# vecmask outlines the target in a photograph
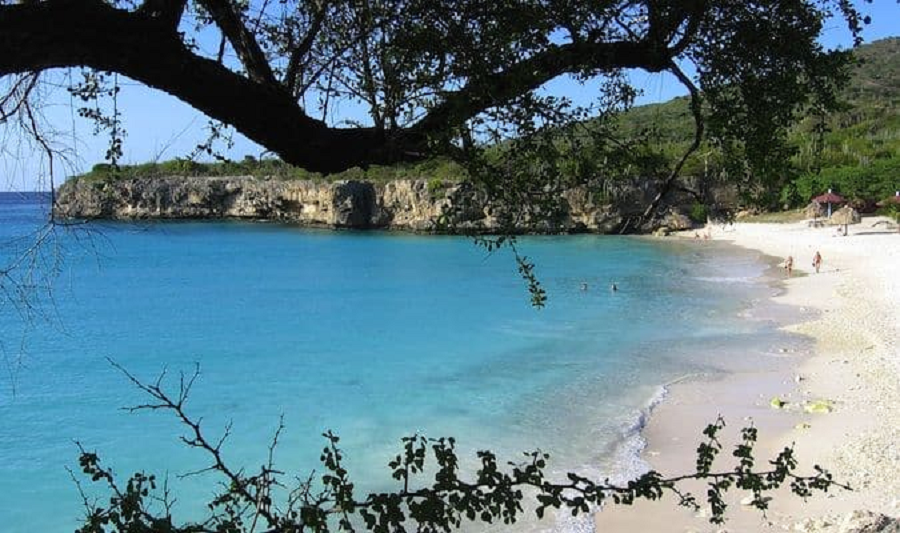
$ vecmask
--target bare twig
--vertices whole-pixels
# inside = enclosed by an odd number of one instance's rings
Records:
[[[207,440],[201,429],[202,419],[193,419],[188,416],[184,408],[194,382],[200,374],[199,364],[195,365],[194,372],[186,379],[184,372],[180,373],[178,392],[174,398],[168,395],[162,388],[165,372],[161,373],[154,384],[146,384],[138,379],[116,361],[108,358],[108,362],[138,388],[149,395],[155,402],[124,408],[131,412],[145,410],[168,410],[173,412],[182,424],[189,429],[188,434],[181,437],[182,441],[189,446],[204,451],[212,460],[212,465],[201,471],[216,471],[224,475],[229,482],[231,489],[245,501],[250,503],[257,502],[259,488],[250,483],[239,471],[232,470],[225,462],[222,455],[222,446],[230,433],[231,423],[228,424],[220,439],[214,444]],[[269,509],[258,505],[257,510],[271,528],[278,522]],[[251,488],[256,488],[257,494],[252,493]]]

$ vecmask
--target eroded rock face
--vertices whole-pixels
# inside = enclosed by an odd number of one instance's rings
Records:
[[[825,207],[817,201],[813,200],[804,209],[803,213],[805,218],[821,218],[826,216],[827,214]]]
[[[476,230],[488,232],[500,230],[502,206],[489,206],[483,193],[468,185],[458,184],[435,186],[424,180],[396,180],[384,183],[357,181],[320,182],[306,181],[286,181],[240,177],[183,177],[124,179],[111,182],[69,181],[60,188],[55,209],[58,216],[67,218],[138,219],[215,219],[224,218],[285,221],[303,225],[340,228],[379,228],[431,232],[451,231],[448,221],[453,221],[452,231]],[[582,232],[612,233],[622,227],[623,222],[639,214],[655,192],[651,183],[618,185],[600,195],[583,188],[574,188],[560,195],[552,217],[532,225],[527,219],[520,223],[519,231],[546,233]],[[690,226],[688,219],[678,211],[688,209],[692,200],[675,198],[663,220],[640,230],[651,231],[661,226],[682,229]]]
[[[834,212],[829,220],[830,224],[855,224],[860,222],[861,218],[858,212],[850,206],[844,206]]]

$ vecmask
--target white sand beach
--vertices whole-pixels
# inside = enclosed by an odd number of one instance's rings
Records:
[[[680,474],[692,468],[702,428],[721,413],[728,424],[721,467],[730,469],[728,446],[750,420],[761,431],[757,453],[760,463],[793,442],[803,473],[812,473],[816,463],[832,471],[836,480],[853,486],[853,492],[839,490],[804,501],[783,491],[775,496],[766,515],[739,503],[744,495],[734,494],[724,525],[711,525],[704,514],[678,507],[671,496],[659,502],[643,502],[634,507],[612,507],[596,514],[596,531],[699,532],[813,531],[825,533],[847,531],[850,512],[864,510],[900,517],[900,346],[897,341],[900,330],[900,235],[884,218],[872,217],[849,227],[849,236],[836,236],[834,227],[812,228],[805,222],[778,224],[747,223],[710,227],[711,238],[781,258],[794,257],[794,276],[784,281],[785,291],[774,298],[777,302],[794,306],[808,319],[784,328],[811,338],[815,346],[812,356],[797,355],[790,371],[777,374],[740,373],[712,383],[686,383],[673,386],[668,399],[654,412],[644,434],[648,442],[643,457],[664,475]],[[825,413],[808,413],[803,407],[816,400],[826,400],[832,411]],[[822,269],[817,275],[811,263],[817,250],[823,257]],[[787,402],[784,409],[773,408],[769,402],[774,395]],[[699,483],[691,488],[699,499],[705,497],[705,489]],[[695,232],[686,232],[682,238],[693,238]]]

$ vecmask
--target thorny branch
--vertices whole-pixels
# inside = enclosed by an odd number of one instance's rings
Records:
[[[16,390],[16,375],[27,348],[27,335],[36,322],[56,323],[54,282],[64,266],[67,246],[85,244],[92,246],[92,232],[79,222],[57,220],[54,216],[56,173],[61,167],[71,167],[73,154],[60,140],[61,133],[49,127],[44,112],[47,104],[46,93],[54,84],[39,72],[29,72],[10,80],[0,97],[0,129],[4,138],[1,150],[8,165],[17,163],[33,152],[42,162],[40,180],[49,190],[46,200],[47,219],[35,219],[35,224],[20,234],[7,233],[0,246],[0,306],[23,324],[23,337],[16,354],[1,340],[0,350],[13,394]],[[30,173],[36,169],[24,168]]]
[[[186,445],[206,451],[213,463],[205,469],[219,472],[227,478],[233,491],[247,502],[259,502],[263,499],[255,479],[244,478],[240,471],[235,471],[228,467],[224,461],[221,453],[222,447],[230,433],[230,426],[225,431],[220,439],[214,444],[208,441],[201,430],[202,419],[195,420],[188,417],[184,409],[184,405],[196,380],[200,374],[199,364],[195,366],[194,372],[187,377],[183,372],[179,376],[179,385],[177,393],[173,398],[161,388],[167,372],[162,372],[155,383],[146,385],[113,360],[108,359],[111,365],[120,371],[136,386],[151,397],[156,403],[143,404],[127,408],[129,411],[152,410],[167,410],[173,412],[182,424],[189,429],[188,435],[180,437]],[[258,513],[265,518],[271,528],[277,523],[276,518],[260,504],[257,508]],[[271,473],[264,469],[260,476],[267,476]]]

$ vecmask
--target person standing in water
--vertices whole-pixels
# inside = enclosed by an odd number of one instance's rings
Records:
[[[815,269],[816,273],[819,273],[822,262],[822,257],[819,251],[816,251],[813,260],[812,265]]]
[[[793,257],[789,255],[785,261],[784,263],[784,267],[787,273],[788,277],[792,277],[793,261]]]

